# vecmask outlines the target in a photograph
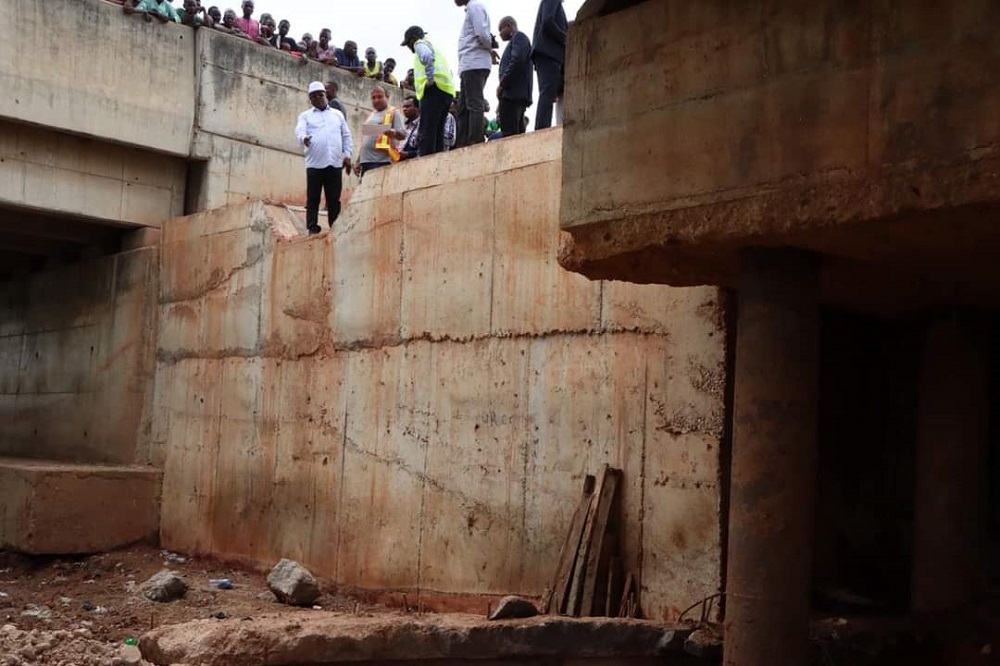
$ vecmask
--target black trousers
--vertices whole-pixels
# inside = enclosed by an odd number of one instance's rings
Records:
[[[486,125],[484,88],[491,70],[487,69],[479,70],[465,70],[460,74],[461,88],[458,107],[456,148],[484,142]]]
[[[373,170],[391,165],[391,162],[362,162],[361,165],[360,176],[363,180],[364,175],[368,172]]]
[[[421,115],[419,145],[419,156],[427,155],[444,151],[444,132],[447,114],[453,98],[450,94],[441,90],[435,86],[425,88],[423,98],[420,102]]]
[[[318,216],[321,192],[325,192],[325,197],[328,214],[328,223],[331,229],[334,222],[340,214],[341,206],[340,200],[342,191],[342,167],[331,166],[321,169],[307,168],[307,188],[306,215],[307,229],[311,232],[319,232]]]
[[[533,59],[539,85],[539,93],[538,104],[535,115],[535,130],[550,128],[552,124],[553,107],[556,100],[563,92],[563,64],[552,58],[536,54]]]
[[[502,136],[510,136],[525,133],[525,128],[523,122],[524,114],[529,104],[525,101],[503,98],[499,101],[498,110],[498,119]]]

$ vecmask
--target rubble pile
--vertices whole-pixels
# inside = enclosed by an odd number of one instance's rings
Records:
[[[105,642],[95,639],[89,629],[85,627],[69,630],[42,630],[38,629],[24,630],[13,624],[0,625],[0,666],[144,666],[148,663],[142,660],[136,647]]]

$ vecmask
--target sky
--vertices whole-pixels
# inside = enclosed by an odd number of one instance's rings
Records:
[[[287,19],[291,24],[290,34],[297,40],[307,31],[317,38],[321,28],[330,27],[334,44],[341,47],[349,38],[358,44],[360,58],[369,45],[377,49],[379,61],[391,57],[397,61],[396,74],[401,80],[412,66],[413,54],[405,47],[399,46],[407,27],[416,24],[422,26],[434,47],[442,49],[453,71],[457,76],[457,41],[464,17],[464,8],[456,6],[452,0],[355,0],[351,2],[324,0],[255,0],[255,19],[265,12],[273,15],[276,20]],[[485,0],[490,17],[492,33],[497,34],[499,20],[506,15],[514,17],[521,31],[532,37],[539,0]],[[492,118],[496,113],[497,68],[495,66],[484,91],[492,109],[488,116]],[[563,0],[568,19],[572,21],[584,0]],[[239,13],[239,0],[227,0],[218,4],[224,10],[231,7]],[[527,113],[532,120],[534,107],[530,107]],[[501,53],[507,44],[500,41]],[[205,6],[216,3],[201,0]],[[537,100],[537,81],[534,94]]]

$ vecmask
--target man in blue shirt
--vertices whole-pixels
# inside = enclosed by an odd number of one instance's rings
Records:
[[[357,54],[358,50],[357,44],[353,41],[347,41],[342,49],[336,49],[335,54],[336,64],[339,68],[347,70],[359,75],[362,75],[362,64]]]
[[[351,134],[344,116],[341,112],[333,109],[327,103],[325,88],[322,82],[315,81],[309,84],[308,93],[312,108],[299,115],[296,127],[296,138],[304,150],[307,180],[306,223],[310,235],[319,234],[318,213],[321,194],[325,194],[328,216],[328,223],[331,229],[340,212],[341,207],[340,200],[342,189],[342,168],[350,171],[353,146]]]

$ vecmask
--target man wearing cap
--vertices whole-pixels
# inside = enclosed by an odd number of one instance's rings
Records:
[[[420,26],[412,26],[406,30],[401,46],[407,46],[414,54],[414,84],[417,98],[420,102],[421,114],[420,156],[444,151],[444,134],[446,117],[455,92],[455,88],[450,70],[444,55],[425,39],[425,33]]]
[[[306,223],[310,235],[319,233],[318,214],[321,193],[325,194],[330,229],[340,212],[340,200],[342,188],[342,168],[351,169],[352,138],[344,114],[328,106],[324,83],[316,81],[309,84],[308,93],[312,108],[299,115],[296,127],[296,138],[304,150],[307,179]]]

